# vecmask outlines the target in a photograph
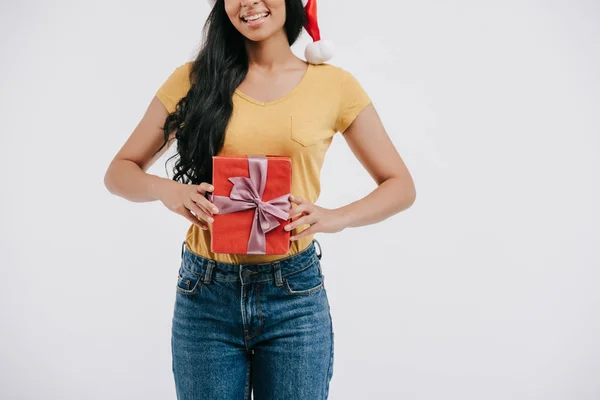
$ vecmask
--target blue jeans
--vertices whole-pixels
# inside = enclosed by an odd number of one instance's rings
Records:
[[[178,400],[204,399],[209,400],[249,400],[252,392],[253,400],[316,400],[327,399],[333,371],[334,337],[332,320],[320,261],[321,251],[317,253],[315,246],[318,242],[314,239],[307,249],[293,255],[271,262],[256,264],[236,264],[222,263],[193,253],[183,243],[172,326],[172,364]]]

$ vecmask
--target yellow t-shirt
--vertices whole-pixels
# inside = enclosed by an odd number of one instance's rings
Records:
[[[292,167],[292,178],[291,193],[313,203],[317,202],[320,192],[320,173],[324,158],[335,133],[344,131],[371,100],[361,85],[349,71],[330,64],[308,64],[308,68],[298,85],[292,90],[277,100],[266,102],[256,100],[237,89],[233,95],[233,112],[225,134],[224,146],[218,155],[282,155],[291,157]],[[314,234],[290,242],[290,251],[286,255],[222,254],[210,252],[211,229],[204,231],[192,223],[186,235],[186,244],[191,251],[208,258],[227,263],[256,263],[267,262],[292,255],[306,248],[311,244]],[[173,112],[178,101],[187,94],[190,87],[189,72],[193,62],[186,62],[175,69],[155,94],[169,112]],[[293,236],[310,226],[302,225],[291,232]]]

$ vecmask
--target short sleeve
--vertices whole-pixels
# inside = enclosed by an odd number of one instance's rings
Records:
[[[352,73],[344,69],[340,68],[341,72],[341,82],[338,115],[335,128],[339,132],[343,133],[366,106],[370,104],[372,101],[370,97]]]
[[[190,62],[189,62],[175,68],[167,79],[163,83],[156,92],[156,96],[166,108],[169,113],[172,113],[175,109],[177,103],[186,95],[189,90],[190,86],[189,80]]]

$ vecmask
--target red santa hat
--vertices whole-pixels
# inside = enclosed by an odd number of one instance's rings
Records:
[[[321,64],[331,59],[334,54],[334,47],[332,42],[328,40],[321,40],[319,27],[317,20],[317,5],[316,0],[302,0],[303,5],[307,16],[306,23],[304,27],[312,39],[313,41],[306,46],[304,55],[307,61],[312,64]],[[215,5],[216,0],[208,0],[211,7]]]

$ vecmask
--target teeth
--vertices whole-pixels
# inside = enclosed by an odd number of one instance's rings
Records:
[[[265,17],[269,14],[265,12],[265,13],[255,15],[244,18],[245,21],[252,21],[260,18]]]

